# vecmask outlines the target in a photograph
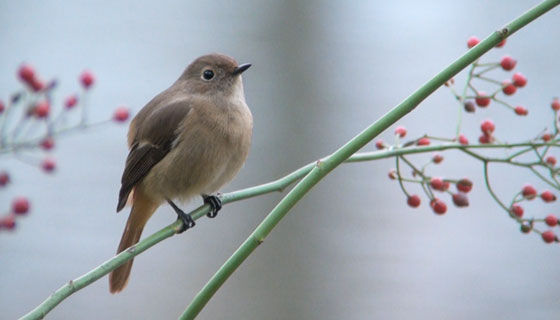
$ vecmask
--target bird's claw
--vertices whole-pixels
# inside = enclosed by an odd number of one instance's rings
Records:
[[[182,220],[182,225],[178,232],[176,233],[181,233],[195,226],[195,222],[189,214],[187,214],[182,210],[175,205],[171,200],[167,200],[170,205],[174,210],[178,216],[178,220]]]
[[[219,211],[222,207],[222,203],[219,197],[213,195],[207,196],[208,195],[203,195],[204,202],[205,204],[209,204],[211,209],[207,214],[208,218],[212,218],[216,217]]]

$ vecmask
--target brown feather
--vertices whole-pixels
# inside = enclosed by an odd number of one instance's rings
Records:
[[[117,252],[117,254],[120,253],[138,242],[141,236],[145,224],[160,204],[149,201],[149,199],[140,193],[134,198],[134,203],[121,239]],[[113,293],[118,293],[124,289],[128,281],[133,262],[133,258],[111,272],[109,276],[110,292]]]
[[[131,150],[127,158],[125,168],[121,180],[121,186],[117,208],[117,212],[121,211],[126,204],[129,195],[134,186],[142,180],[154,166],[164,158],[170,151],[173,143],[177,137],[180,124],[186,119],[190,109],[190,103],[187,101],[181,101],[159,109],[151,115],[152,119],[141,128],[136,133]]]

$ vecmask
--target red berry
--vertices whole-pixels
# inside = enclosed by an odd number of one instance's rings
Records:
[[[375,145],[378,150],[381,150],[385,148],[385,144],[383,140],[380,139],[376,141]]]
[[[402,126],[399,126],[395,128],[395,134],[401,138],[405,137],[407,132],[406,128]]]
[[[479,43],[481,41],[475,36],[471,36],[467,41],[467,45],[469,49],[473,47]]]
[[[441,154],[437,153],[435,154],[434,154],[432,158],[432,163],[433,161],[436,165],[437,164],[441,163],[444,159],[444,158]]]
[[[560,100],[557,98],[555,98],[552,102],[551,104],[551,108],[556,111],[560,110]]]
[[[72,96],[68,96],[65,101],[65,107],[68,109],[70,109],[74,107],[77,103],[77,99],[76,95],[70,95]]]
[[[521,206],[517,204],[513,204],[511,208],[511,212],[517,217],[521,219],[524,213],[524,209]]]
[[[10,178],[8,173],[5,171],[1,171],[0,174],[0,186],[2,187],[6,185],[10,182]]]
[[[30,206],[29,200],[25,197],[16,197],[12,202],[12,209],[13,213],[21,215],[24,214],[28,213]]]
[[[469,100],[464,102],[464,107],[465,111],[471,113],[475,112],[475,108],[476,109],[473,101]]]
[[[50,111],[50,106],[48,102],[46,101],[40,101],[36,106],[34,110],[34,114],[39,118],[46,118],[48,115]]]
[[[116,109],[113,116],[113,119],[118,122],[125,122],[129,117],[129,110],[125,107],[120,107]]]
[[[32,82],[35,77],[35,72],[33,68],[29,65],[25,64],[22,64],[19,68],[18,73],[19,78],[23,81],[29,84]]]
[[[40,80],[35,78],[31,81],[30,85],[33,91],[36,92],[42,91],[45,87],[45,84]]]
[[[16,225],[15,218],[15,214],[12,213],[0,218],[0,229],[4,228],[9,230],[13,230],[14,229]]]
[[[5,106],[3,102],[3,101],[0,100],[0,113],[1,113],[5,110]]]
[[[469,201],[467,196],[466,193],[460,192],[457,193],[452,195],[452,199],[454,204],[458,207],[466,207],[469,205]]]
[[[517,61],[513,58],[509,56],[504,56],[501,60],[500,64],[504,70],[509,71],[515,68]]]
[[[547,164],[553,167],[556,165],[557,161],[555,157],[553,156],[547,156],[545,160]]]
[[[488,97],[486,93],[482,91],[480,91],[475,99],[476,104],[480,107],[486,107],[490,104],[491,100],[490,97]]]
[[[514,74],[512,78],[513,82],[514,85],[518,87],[523,87],[525,86],[527,82],[527,78],[522,74],[518,72]]]
[[[502,83],[502,90],[504,94],[508,95],[512,95],[516,92],[517,88],[517,87],[513,85],[513,83],[509,80],[504,80]]]
[[[478,139],[480,144],[487,144],[492,143],[493,139],[493,137],[483,134]]]
[[[432,188],[436,190],[443,191],[445,188],[444,182],[441,178],[437,177],[434,177],[430,180],[430,184]]]
[[[494,132],[495,128],[495,123],[494,125],[493,121],[488,119],[482,122],[480,128],[484,135],[490,135]]]
[[[517,115],[524,116],[528,114],[528,110],[522,106],[516,106],[514,110]]]
[[[504,46],[506,43],[506,39],[504,39],[494,47],[499,48],[500,48]]]
[[[430,145],[430,141],[429,138],[423,137],[425,138],[421,138],[417,141],[417,145],[420,146],[425,146]]]
[[[431,201],[430,205],[432,208],[432,209],[436,214],[441,215],[445,214],[447,210],[447,205],[441,200],[436,198]]]
[[[396,170],[392,169],[394,170],[390,170],[388,174],[389,179],[394,180],[398,179],[397,178],[397,175]]]
[[[465,135],[461,134],[460,134],[458,139],[460,144],[463,145],[468,145],[469,143],[469,142]]]
[[[542,192],[540,196],[543,201],[548,202],[553,202],[556,200],[556,196],[550,191],[548,190],[546,190]]]
[[[541,139],[546,142],[550,141],[552,139],[552,135],[550,133],[546,133],[542,135]]]
[[[80,76],[80,81],[82,85],[85,89],[89,89],[90,86],[93,85],[95,79],[94,74],[87,70],[84,70]]]
[[[466,193],[470,192],[472,190],[473,184],[471,180],[467,178],[463,178],[457,182],[456,186],[459,191]]]
[[[56,167],[56,163],[54,159],[50,158],[45,158],[47,159],[44,159],[41,165],[41,166],[45,172],[49,172],[49,173],[54,171]]]
[[[541,235],[542,238],[545,243],[551,243],[555,241],[556,239],[556,235],[552,232],[554,231],[549,230],[544,232]]]
[[[557,225],[558,223],[558,218],[556,216],[552,215],[548,215],[545,219],[545,222],[548,226],[553,227]]]
[[[523,187],[522,191],[522,195],[526,198],[530,200],[534,199],[537,195],[537,191],[536,190],[532,185],[528,184],[527,184]]]
[[[51,137],[47,137],[41,141],[40,146],[45,150],[51,150],[54,146],[54,139]]]
[[[415,194],[408,197],[407,202],[410,207],[416,208],[420,206],[421,200],[419,196]]]

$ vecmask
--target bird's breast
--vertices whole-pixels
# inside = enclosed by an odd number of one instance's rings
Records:
[[[234,177],[243,165],[248,155],[251,143],[252,129],[252,117],[248,108],[244,105],[227,110],[214,110],[193,108],[185,121],[181,126],[179,135],[174,149],[162,165],[167,167],[165,178],[166,182],[181,190],[177,196],[196,194],[210,194],[215,192]]]

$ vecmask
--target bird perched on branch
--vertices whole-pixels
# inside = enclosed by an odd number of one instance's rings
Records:
[[[132,120],[128,134],[129,153],[121,181],[117,212],[122,210],[128,201],[132,203],[132,208],[117,251],[118,254],[138,242],[145,224],[159,206],[167,201],[184,223],[181,232],[195,225],[194,220],[174,203],[176,199],[186,201],[199,195],[211,206],[210,217],[215,217],[221,206],[221,200],[212,194],[233,179],[245,162],[250,148],[252,132],[252,115],[245,101],[241,74],[252,65],[248,64],[238,65],[233,58],[220,54],[209,54],[198,58],[190,64],[175,83],[152,99]],[[109,274],[110,293],[120,292],[126,286],[133,262],[132,258]]]

